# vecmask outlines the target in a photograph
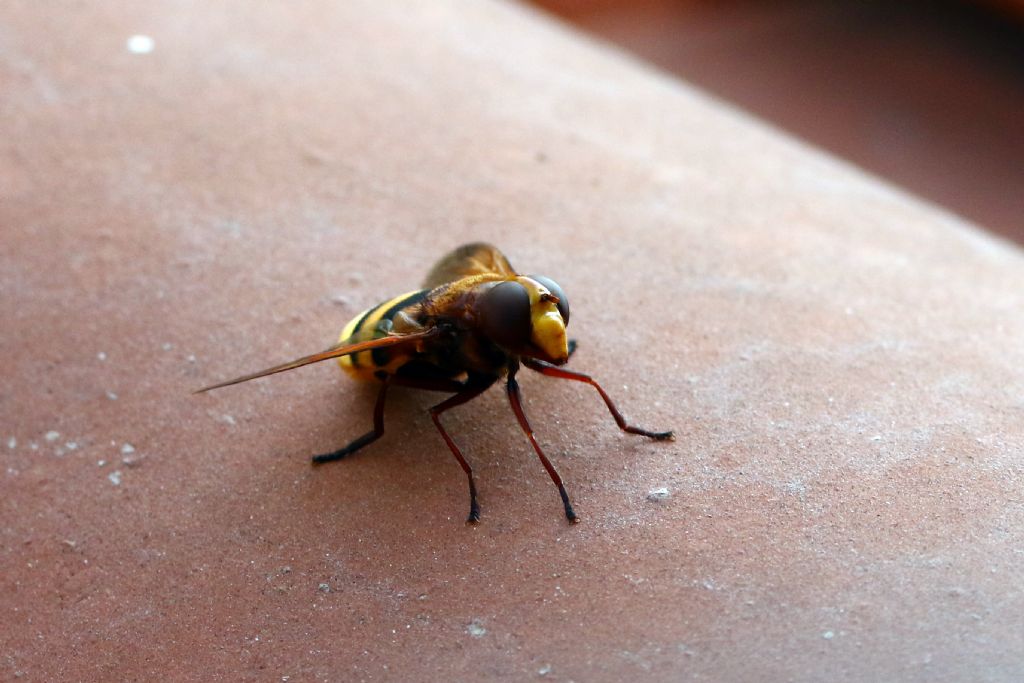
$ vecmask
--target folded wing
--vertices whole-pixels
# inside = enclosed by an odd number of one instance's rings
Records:
[[[485,274],[496,274],[512,278],[517,275],[507,259],[495,246],[486,243],[478,242],[462,245],[442,258],[435,264],[427,276],[423,284],[425,288],[431,289],[466,277]]]

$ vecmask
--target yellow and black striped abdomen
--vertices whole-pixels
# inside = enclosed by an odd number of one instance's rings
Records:
[[[359,314],[345,326],[338,341],[345,343],[353,343],[385,337],[396,314],[403,309],[419,302],[429,293],[429,288],[406,293],[381,303]],[[363,352],[339,358],[339,363],[342,369],[355,378],[362,380],[372,380],[376,378],[376,372],[383,371],[391,374],[408,360],[408,356],[399,350],[386,348]]]

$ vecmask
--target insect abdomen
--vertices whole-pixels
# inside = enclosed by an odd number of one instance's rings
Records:
[[[361,313],[351,320],[343,329],[339,341],[346,343],[352,343],[380,338],[385,336],[398,312],[421,301],[430,290],[423,289],[406,293],[381,303]],[[363,380],[374,380],[378,372],[382,370],[390,374],[410,359],[408,354],[396,349],[379,349],[372,351],[365,351],[340,358],[339,363],[342,369],[355,378]]]

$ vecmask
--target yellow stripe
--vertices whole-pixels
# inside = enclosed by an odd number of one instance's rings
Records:
[[[414,290],[392,298],[360,313],[347,323],[343,329],[339,338],[339,342],[353,343],[382,337],[384,335],[377,330],[377,326],[386,311],[395,304],[421,291]],[[360,353],[339,358],[338,362],[342,369],[357,379],[375,379],[374,374],[378,369],[372,361],[372,351],[365,351]]]

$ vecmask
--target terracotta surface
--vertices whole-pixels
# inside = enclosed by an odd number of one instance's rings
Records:
[[[0,446],[4,467],[0,517],[0,664],[4,677],[31,680],[442,680],[446,679],[1016,681],[1024,668],[1024,432],[1022,253],[945,214],[514,5],[452,2],[381,8],[379,3],[89,5],[5,3],[0,38],[0,347],[6,363],[0,394]],[[568,484],[583,523],[567,525],[554,490],[497,389],[445,420],[478,470],[484,521],[467,528],[465,479],[422,410],[437,396],[394,392],[384,439],[350,461],[313,469],[307,456],[338,446],[369,428],[373,393],[326,364],[197,397],[194,387],[325,347],[357,310],[416,285],[436,255],[470,238],[497,241],[520,268],[554,276],[572,298],[577,369],[596,374],[636,422],[678,431],[674,444],[622,436],[588,388],[531,375],[522,378],[528,414]],[[134,33],[153,36],[153,52],[132,54],[125,44]]]

